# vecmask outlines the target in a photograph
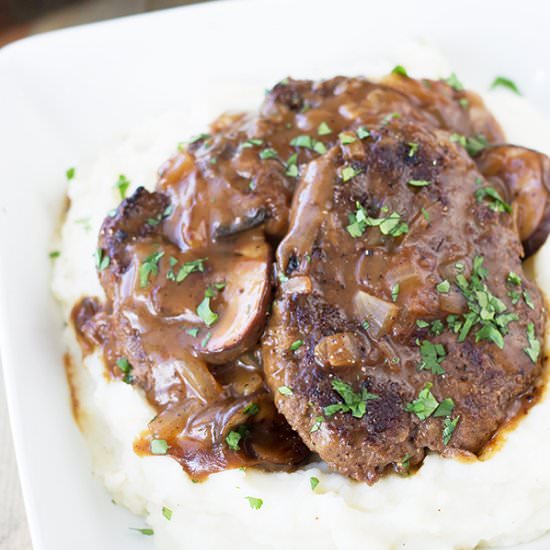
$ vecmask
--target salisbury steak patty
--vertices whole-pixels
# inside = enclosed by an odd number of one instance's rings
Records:
[[[509,201],[512,193],[499,177],[488,182],[454,135],[410,118],[395,116],[363,132],[346,132],[326,155],[308,165],[293,199],[289,232],[278,248],[277,261],[280,284],[269,325],[263,339],[264,367],[278,407],[307,445],[332,467],[353,478],[372,482],[390,465],[402,470],[421,461],[427,449],[442,452],[449,448],[476,453],[517,408],[518,400],[533,389],[541,368],[540,341],[546,317],[540,292],[523,274],[521,259],[523,251]]]

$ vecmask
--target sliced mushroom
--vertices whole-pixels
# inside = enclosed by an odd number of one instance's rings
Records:
[[[476,160],[480,170],[488,180],[498,180],[504,184],[508,190],[510,195],[517,229],[524,246],[526,256],[532,255],[544,242],[550,230],[550,160],[546,155],[526,148],[508,145],[486,148]]]

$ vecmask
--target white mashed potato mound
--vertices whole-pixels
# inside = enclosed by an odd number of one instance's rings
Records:
[[[311,465],[292,473],[266,473],[252,469],[227,471],[212,475],[205,482],[194,485],[175,460],[165,457],[138,457],[133,450],[133,442],[155,413],[140,392],[122,382],[105,380],[103,362],[97,353],[83,359],[70,325],[64,335],[75,366],[73,380],[79,403],[79,423],[93,454],[94,469],[116,501],[145,518],[154,531],[157,550],[209,549],[220,548],[347,550],[358,547],[370,550],[440,550],[498,546],[530,540],[550,530],[550,398],[547,393],[513,432],[508,433],[504,446],[488,460],[471,463],[429,455],[417,474],[405,478],[390,474],[371,487],[331,472],[321,465]],[[72,203],[62,230],[53,284],[67,319],[72,306],[82,295],[102,296],[93,261],[99,227],[107,212],[120,202],[115,184],[120,173],[132,180],[128,195],[139,185],[154,189],[158,166],[173,152],[178,141],[201,130],[218,114],[228,108],[255,108],[261,99],[259,89],[225,91],[223,98],[204,98],[205,105],[164,117],[104,149],[93,162],[79,164],[68,191]],[[510,141],[550,153],[550,128],[526,101],[504,90],[486,94],[486,101],[506,131]],[[348,65],[333,72],[381,74],[398,61],[406,65],[412,75],[438,77],[449,73],[446,63],[430,49],[420,47],[375,68]],[[538,285],[550,295],[550,242],[546,243],[529,265]],[[264,500],[260,510],[250,508],[247,496]],[[163,506],[173,511],[170,522],[162,514]],[[309,483],[313,475],[320,480],[314,492]],[[545,333],[545,355],[549,354],[550,334]]]

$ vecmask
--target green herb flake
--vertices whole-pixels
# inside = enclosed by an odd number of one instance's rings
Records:
[[[341,176],[342,182],[346,183],[356,176],[361,173],[361,169],[357,169],[352,166],[348,165],[348,166],[343,167],[341,171]]]
[[[251,148],[255,146],[259,146],[263,144],[263,139],[251,138],[243,142],[240,147],[243,148]]]
[[[145,536],[153,536],[154,534],[154,530],[150,528],[129,528],[129,529],[140,533]]]
[[[497,76],[493,81],[490,88],[493,89],[500,87],[506,88],[507,89],[518,95],[521,95],[521,93],[515,82],[508,78],[503,76]]]
[[[504,201],[500,195],[497,190],[490,186],[488,187],[480,188],[475,191],[475,197],[478,203],[482,203],[485,199],[488,203],[489,208],[496,212],[502,212],[511,213],[512,209],[511,205]]]
[[[408,76],[408,74],[405,68],[401,65],[397,65],[392,69],[391,73],[393,74],[397,74],[403,76]]]
[[[538,359],[540,353],[541,347],[540,343],[536,336],[534,324],[530,322],[527,327],[527,332],[528,346],[522,349],[529,357],[533,363],[536,363]]]
[[[295,164],[291,165],[290,165],[286,171],[286,175],[290,176],[291,177],[297,177],[299,174],[298,166]]]
[[[131,374],[132,369],[131,365],[126,357],[122,357],[117,360],[116,364],[120,370],[124,374],[122,379],[124,383],[130,384],[133,382],[133,378]]]
[[[451,439],[460,418],[460,415],[459,415],[453,419],[446,417],[443,422],[443,429],[442,433],[443,441],[444,445],[448,445]]]
[[[210,134],[204,133],[202,133],[191,137],[188,143],[191,144],[210,138]]]
[[[441,365],[442,362],[446,356],[446,352],[444,346],[441,344],[434,344],[427,340],[423,340],[420,345],[421,362],[417,365],[419,370],[427,370],[436,375],[441,375],[445,373],[445,371]]]
[[[384,126],[390,123],[393,119],[398,119],[401,115],[397,112],[393,112],[384,116],[380,124]]]
[[[407,184],[413,187],[425,187],[431,185],[432,181],[422,180],[416,180],[412,179],[407,181]]]
[[[211,331],[210,333],[209,331],[205,336],[201,342],[201,346],[204,348],[206,347],[212,335]]]
[[[312,476],[311,478],[310,476],[310,486],[312,491],[315,491],[316,488],[319,484],[319,479],[316,477]]]
[[[341,132],[338,137],[341,144],[344,145],[350,144],[356,142],[356,137],[349,133],[345,132]]]
[[[366,321],[363,321],[361,325],[364,330],[367,330],[369,328],[370,324],[368,320],[364,320]]]
[[[507,276],[506,282],[507,280],[507,282],[517,286],[520,286],[522,281],[519,275],[512,271],[510,271]]]
[[[325,420],[323,416],[316,416],[314,420],[316,421],[314,423],[310,430],[310,433],[314,433],[318,431],[321,427],[322,424]]]
[[[343,402],[336,403],[329,405],[324,408],[324,412],[326,416],[332,416],[338,412],[347,413],[351,413],[354,418],[361,418],[365,415],[367,403],[370,400],[379,399],[378,395],[369,392],[364,388],[359,392],[353,392],[352,386],[335,377],[332,381],[332,388],[343,400]]]
[[[258,510],[262,507],[263,503],[263,500],[259,498],[248,496],[244,498],[248,501],[251,509]]]
[[[169,522],[172,518],[173,513],[172,510],[165,506],[163,506],[162,509],[162,514]]]
[[[460,144],[461,146],[465,148],[470,156],[475,156],[488,146],[488,141],[484,136],[480,134],[475,136],[467,137],[461,134],[453,133],[450,137],[450,141]]]
[[[261,160],[274,159],[278,157],[278,153],[272,148],[265,148],[259,153],[259,157]]]
[[[365,139],[371,135],[369,130],[368,130],[366,126],[362,126],[357,129],[356,133],[359,139],[361,140]]]
[[[442,281],[436,285],[436,290],[440,293],[444,294],[448,294],[450,290],[450,283],[448,280],[444,280]]]
[[[406,406],[405,411],[413,413],[421,420],[424,421],[432,415],[439,405],[438,402],[431,392],[432,384],[428,382],[419,393],[417,398]]]
[[[323,121],[319,126],[317,132],[318,136],[323,136],[328,135],[332,133],[332,130],[327,123]]]
[[[197,336],[199,332],[199,328],[198,327],[194,327],[192,328],[186,329],[186,333],[192,336],[193,337],[197,337]]]
[[[110,264],[110,257],[106,254],[104,253],[103,249],[99,248],[97,248],[95,253],[96,267],[99,272],[100,272],[106,269]]]
[[[213,294],[211,290],[207,289],[204,297],[200,304],[198,305],[196,310],[197,314],[206,325],[208,327],[212,326],[218,319],[218,314],[212,311],[210,303]]]
[[[527,290],[524,290],[523,293],[523,297],[526,304],[530,309],[535,310],[535,305],[530,295]]]
[[[322,155],[326,153],[327,152],[327,148],[326,147],[323,143],[319,141],[315,141],[313,146],[313,150],[319,154]]]
[[[240,444],[239,444],[242,438],[242,434],[237,431],[233,431],[232,429],[226,437],[225,440],[229,448],[234,451],[239,451],[240,449]]]
[[[56,250],[49,252],[49,258],[54,259],[60,257],[61,253],[60,251]]]
[[[452,73],[448,78],[444,80],[448,85],[456,91],[460,91],[464,90],[464,86],[458,78],[456,74],[457,73]]]
[[[436,417],[449,417],[452,413],[454,409],[455,404],[452,398],[445,398],[438,406],[436,410],[434,411],[433,416]]]
[[[255,403],[250,403],[243,409],[243,413],[247,415],[253,416],[257,414],[260,410],[259,406]]]
[[[430,325],[427,321],[421,320],[416,320],[416,325],[417,327],[422,329],[424,328],[428,328]]]
[[[290,351],[295,351],[301,347],[304,343],[304,341],[300,339],[298,339],[291,344],[289,348]]]
[[[148,256],[139,267],[139,273],[140,287],[145,288],[148,284],[150,275],[155,276],[158,274],[159,263],[161,259],[165,253],[163,250],[160,250]]]
[[[131,183],[124,174],[120,174],[115,186],[118,189],[121,200],[125,199],[126,197],[127,191],[130,184]]]
[[[469,101],[467,98],[463,97],[458,100],[459,105],[464,109],[467,109],[469,106]]]
[[[423,207],[421,208],[421,212],[425,220],[429,223],[430,221],[430,216],[428,211]]]
[[[393,212],[388,217],[378,218],[373,218],[368,216],[364,208],[357,201],[356,205],[357,211],[348,215],[349,224],[346,229],[353,238],[357,238],[362,236],[368,227],[378,227],[380,231],[383,235],[388,235],[393,237],[397,237],[408,232],[408,224],[402,221],[399,213]]]
[[[285,396],[289,396],[293,395],[293,391],[290,387],[286,386],[283,385],[283,386],[278,387],[277,390],[281,395]]]
[[[67,169],[65,175],[66,173],[66,179],[69,181],[73,180],[75,176],[76,172],[76,171],[75,167],[71,167]]]
[[[419,148],[419,144],[414,142],[410,142],[407,144],[409,148],[408,155],[408,157],[411,158],[415,155]]]
[[[399,294],[400,290],[400,286],[399,283],[397,283],[393,285],[391,289],[391,295],[392,301],[395,303],[397,301]]]
[[[296,147],[302,148],[313,149],[313,139],[308,135],[300,135],[295,137],[290,141],[290,145]]]
[[[150,444],[150,449],[152,454],[157,455],[166,455],[168,450],[168,444],[166,440],[160,439],[153,439]]]

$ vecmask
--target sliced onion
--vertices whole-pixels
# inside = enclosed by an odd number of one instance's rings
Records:
[[[398,315],[398,309],[396,305],[376,297],[361,290],[358,290],[353,299],[354,310],[357,317],[362,321],[366,320],[370,323],[369,333],[376,338],[387,334],[390,330]]]
[[[310,277],[306,276],[296,276],[291,278],[283,284],[283,289],[285,294],[311,294],[312,290],[312,283]]]
[[[347,332],[343,332],[327,336],[321,339],[316,346],[314,352],[316,360],[321,366],[340,367],[355,366],[359,364],[361,360],[361,342],[358,336],[352,333]]]
[[[459,291],[455,289],[451,289],[448,294],[439,294],[439,304],[441,309],[446,312],[451,313],[458,314],[464,312],[466,308],[466,301],[463,295]]]

